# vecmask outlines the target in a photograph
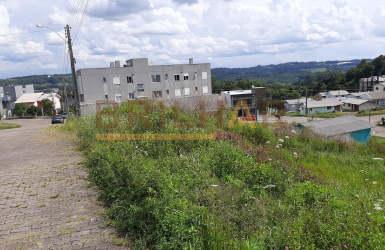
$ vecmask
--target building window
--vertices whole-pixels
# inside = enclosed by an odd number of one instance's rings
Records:
[[[174,81],[180,81],[180,78],[179,74],[174,74]]]
[[[108,95],[105,95],[105,100],[108,100]]]
[[[168,74],[165,74],[165,80],[168,80]]]
[[[80,94],[80,102],[84,102],[84,94]]]
[[[121,102],[122,101],[122,97],[121,94],[115,94],[115,101],[117,102]]]
[[[350,103],[349,105],[348,103],[348,107],[351,107]]]
[[[175,95],[176,97],[180,97],[181,95],[181,90],[179,89],[175,89]]]
[[[144,90],[144,84],[137,84],[137,89],[139,92],[143,92]]]
[[[151,82],[155,83],[156,82],[161,82],[161,80],[160,75],[152,75],[151,78]]]
[[[193,80],[197,79],[197,72],[195,72],[193,79]]]
[[[166,90],[166,94],[169,95],[169,90]]]
[[[328,105],[327,110],[330,110],[332,108],[329,106]]]
[[[185,88],[184,91],[185,96],[189,96],[190,94],[190,88]]]
[[[208,75],[207,77],[207,72],[202,72],[202,79],[207,79]]]
[[[134,99],[134,93],[129,93],[129,99]]]
[[[189,79],[189,74],[188,73],[184,73],[184,79],[185,81]]]
[[[152,94],[153,98],[156,99],[161,99],[162,97],[162,91],[153,91]]]
[[[103,82],[106,83],[107,82],[106,77],[103,77]]]
[[[312,108],[310,108],[310,111],[312,111]]]
[[[133,77],[131,76],[127,76],[127,83],[133,83]]]
[[[195,91],[197,92],[198,91],[198,87],[195,87]]]
[[[203,86],[203,94],[208,94],[209,90],[208,92],[208,86]]]
[[[380,88],[376,87],[376,91],[377,90]]]
[[[120,77],[113,77],[113,85],[120,85]]]

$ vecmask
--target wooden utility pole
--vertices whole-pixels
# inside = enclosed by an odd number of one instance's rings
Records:
[[[70,34],[70,28],[68,24],[66,26],[66,30],[68,41],[68,48],[70,56],[71,67],[73,83],[74,84],[75,102],[75,113],[78,120],[81,114],[80,111],[80,103],[78,90],[76,74],[75,67],[75,60],[73,56],[72,46],[72,42]]]

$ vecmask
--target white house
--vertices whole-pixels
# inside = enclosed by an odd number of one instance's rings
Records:
[[[298,99],[295,99],[285,100],[284,104],[285,108],[285,111],[299,111],[300,109],[300,104],[305,103],[306,103],[306,98],[302,98]],[[312,98],[308,98],[308,102],[313,101],[313,99]]]
[[[372,109],[376,107],[376,104],[373,102],[368,100],[352,98],[348,98],[344,100],[342,100],[343,104],[342,107],[343,111],[353,111],[368,110]]]
[[[385,90],[385,82],[381,82],[379,83],[374,85],[373,91],[376,92],[384,92]]]
[[[385,106],[385,92],[365,92],[362,96],[361,98],[367,100],[374,102],[376,105],[377,106]]]
[[[15,104],[19,103],[23,103],[27,105],[28,106],[35,106],[41,108],[42,108],[43,104],[42,102],[44,99],[48,99],[48,100],[53,102],[53,109],[54,109],[56,113],[61,109],[60,99],[61,99],[60,95],[59,95],[55,93],[46,94],[41,92],[37,93],[22,94],[15,102]]]

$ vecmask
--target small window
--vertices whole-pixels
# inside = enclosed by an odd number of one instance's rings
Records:
[[[165,74],[165,80],[168,80],[168,74]]]
[[[185,88],[184,91],[185,96],[189,96],[190,94],[190,88]]]
[[[208,92],[208,86],[203,86],[203,94],[208,94],[209,90]]]
[[[181,95],[181,90],[179,89],[175,89],[175,95],[176,97],[180,97]]]
[[[161,99],[162,97],[162,91],[153,91],[152,94],[154,99]]]
[[[198,91],[198,87],[195,87],[195,91],[197,92]]]
[[[189,74],[188,73],[184,73],[184,79],[185,81],[189,79]]]
[[[133,83],[133,77],[131,76],[127,76],[127,83]]]
[[[143,92],[144,90],[144,84],[137,84],[137,89],[138,91]]]
[[[106,83],[107,82],[106,77],[103,77],[103,82]]]
[[[117,102],[121,102],[122,101],[122,97],[121,94],[115,94],[115,101]]]
[[[328,105],[327,110],[330,110],[332,108],[329,106]]]
[[[105,95],[105,100],[108,100],[108,95]]]
[[[84,94],[80,94],[79,96],[80,100],[80,102],[84,102]]]
[[[180,81],[180,76],[178,74],[174,74],[174,81]]]
[[[129,93],[129,99],[134,99],[134,93]]]
[[[166,90],[166,94],[169,95],[169,90]]]
[[[196,71],[193,78],[193,80],[197,79],[197,75],[198,76]]]
[[[151,77],[151,79],[152,77],[151,82],[155,83],[153,82],[161,82],[161,80],[160,75],[152,75]]]
[[[379,90],[378,86],[377,88],[376,86],[376,90]]]
[[[120,85],[120,77],[113,77],[113,85]]]
[[[310,108],[310,111],[312,111],[312,108]]]
[[[202,72],[202,79],[207,79],[208,75],[207,77],[207,72]]]

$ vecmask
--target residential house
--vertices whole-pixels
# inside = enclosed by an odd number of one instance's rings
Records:
[[[312,129],[316,133],[324,136],[330,139],[343,139],[350,140],[352,139],[359,142],[366,143],[370,139],[371,133],[371,129],[375,127],[375,125],[365,121],[366,120],[353,116],[341,116],[341,117],[326,119],[303,123],[299,123],[300,128],[308,127]]]
[[[376,107],[376,105],[375,103],[368,100],[352,98],[347,98],[347,99],[340,101],[343,102],[342,109],[344,111],[355,111],[368,110],[372,109]]]
[[[43,100],[48,99],[48,100],[53,102],[53,109],[55,113],[58,113],[61,108],[60,99],[60,95],[59,95],[55,93],[44,94],[43,92],[38,92],[40,93],[36,93],[24,94],[18,98],[15,102],[15,104],[19,103],[23,103],[27,105],[28,106],[34,106],[38,107],[42,109],[43,107]]]
[[[1,91],[0,89],[1,101],[1,113],[6,115],[7,116],[12,116],[12,110],[14,110],[15,102],[21,95],[28,93],[34,93],[34,88],[33,84],[29,84],[31,85],[17,85],[3,86]]]
[[[285,100],[284,103],[285,110],[286,112],[290,112],[292,111],[296,112],[300,111],[300,104],[305,103],[306,103],[306,98],[299,98],[301,99],[297,99]],[[313,99],[312,98],[308,98],[307,102],[313,101]]]
[[[249,110],[251,114],[255,115],[254,106],[255,108],[254,101],[254,92],[251,90],[234,90],[230,91],[221,91],[221,95],[225,102],[229,108],[234,108],[238,105],[242,105],[240,104],[247,105],[247,109]],[[245,116],[245,107],[243,106],[239,106],[240,110],[238,116]]]
[[[308,102],[306,107],[306,103],[304,103],[300,104],[300,114],[304,115],[309,114],[327,113],[334,112],[338,112],[342,110],[342,107],[341,107],[343,103],[341,102],[337,99],[329,99],[325,100],[319,101],[314,101]]]
[[[81,69],[77,71],[79,97],[81,106],[95,105],[96,101],[108,100],[112,100],[120,103],[126,100],[141,99],[158,99],[162,100],[181,99],[186,97],[212,95],[211,76],[211,68],[209,63],[194,64],[192,59],[189,60],[189,64],[165,65],[150,65],[147,58],[128,59],[122,67],[119,61],[111,62],[109,68],[99,68]]]
[[[318,101],[326,98],[326,93],[328,92],[319,92],[316,96],[316,100]]]
[[[327,99],[330,98],[345,98],[349,93],[348,91],[344,90],[338,90],[334,91],[330,91],[326,93],[326,97]]]
[[[365,93],[363,92],[360,92],[356,93],[349,93],[347,96],[346,94],[346,98],[350,98],[361,99],[361,96]]]
[[[385,105],[385,92],[367,92],[363,94],[361,98],[367,100],[371,101],[375,103],[377,107],[384,107]]]

